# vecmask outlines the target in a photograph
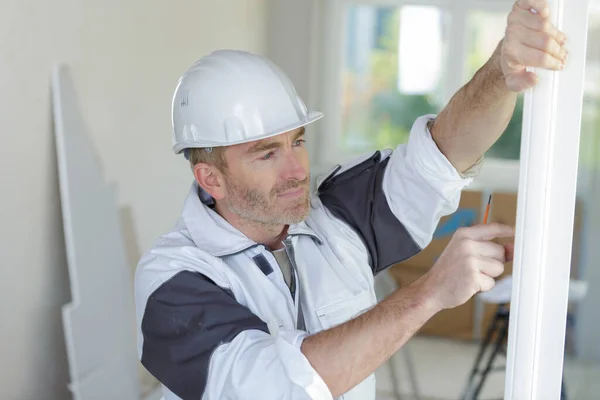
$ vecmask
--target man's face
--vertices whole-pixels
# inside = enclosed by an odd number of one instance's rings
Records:
[[[254,142],[231,146],[225,152],[225,157],[228,167],[224,175],[226,194],[222,201],[230,211],[249,221],[272,225],[286,225],[301,222],[309,213],[309,190],[310,180],[308,154],[304,144],[304,128],[301,128],[270,138]]]

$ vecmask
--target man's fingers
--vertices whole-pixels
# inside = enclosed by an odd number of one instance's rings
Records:
[[[492,289],[495,285],[495,280],[487,275],[481,274],[478,278],[479,287],[479,291],[482,292],[486,292]]]
[[[508,225],[494,222],[494,223],[476,225],[474,226],[461,228],[457,230],[456,235],[469,239],[482,241],[481,240],[485,241],[505,237],[514,237],[514,228]]]
[[[566,60],[567,52],[566,48],[558,43],[555,38],[545,33],[529,30],[526,31],[521,37],[523,45],[523,52],[526,53],[526,49],[525,46],[547,53],[563,63]],[[520,60],[524,58],[516,54],[516,58]],[[518,54],[519,49],[515,50]]]
[[[477,256],[487,259],[494,260],[498,261],[502,263],[506,262],[506,251],[504,246],[500,244],[488,241],[474,241],[473,243],[474,249],[473,249]]]
[[[551,22],[549,18],[545,18],[537,14],[533,14],[526,10],[518,9],[509,14],[508,20],[508,26],[522,26],[534,31],[543,32],[547,34],[561,44],[564,44],[566,40],[566,35],[555,27]]]
[[[526,90],[538,83],[538,78],[535,73],[524,70],[510,74],[506,78],[506,82],[507,86],[511,91],[516,92],[521,92]]]
[[[518,7],[524,10],[534,10],[535,13],[539,15],[546,16],[549,14],[548,4],[547,0],[519,0],[515,3]]]
[[[481,259],[478,266],[479,270],[488,277],[495,278],[501,275],[504,271],[504,264],[500,261],[489,259]]]
[[[512,29],[512,34],[506,45],[505,53],[513,64],[555,70],[562,70],[568,53],[565,47],[560,45],[554,38],[543,32],[539,32],[515,25]]]
[[[560,70],[564,69],[564,61],[555,57],[548,53],[534,48],[530,47],[520,55],[520,63],[524,65],[551,70]]]
[[[504,245],[505,253],[505,258],[506,262],[508,262],[513,261],[514,257],[514,243],[508,243]]]
[[[543,0],[521,0],[516,3],[517,5],[509,15],[507,29],[507,53],[514,62],[523,65],[553,70],[563,70],[568,50],[564,46],[567,37],[553,25],[548,15],[541,13],[531,13],[531,8],[539,11],[547,6],[547,2]]]

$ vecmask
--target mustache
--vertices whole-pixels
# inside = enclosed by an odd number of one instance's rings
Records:
[[[280,186],[276,187],[273,191],[275,195],[281,194],[294,189],[303,187],[307,187],[309,184],[309,179],[308,177],[301,181],[295,180],[288,181]]]

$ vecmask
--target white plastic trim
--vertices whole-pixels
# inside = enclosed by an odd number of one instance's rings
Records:
[[[551,13],[554,24],[568,36],[569,59],[563,72],[537,70],[540,80],[538,84],[526,93],[524,114],[513,278],[514,282],[512,293],[505,400],[559,399],[562,377],[564,345],[578,162],[588,20],[588,0],[550,0]]]

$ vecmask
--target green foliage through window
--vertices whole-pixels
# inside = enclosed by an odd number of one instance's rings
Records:
[[[427,114],[438,114],[444,105],[439,100],[444,76],[432,93],[421,95],[402,94],[398,88],[398,65],[400,8],[375,8],[364,6],[348,8],[349,13],[369,12],[373,16],[371,30],[375,34],[368,53],[369,60],[361,60],[362,68],[355,68],[352,64],[352,60],[347,60],[343,78],[344,92],[342,108],[343,124],[343,152],[362,153],[383,148],[392,148],[407,141],[410,130],[417,117]],[[521,125],[523,109],[523,97],[519,96],[515,112],[505,132],[488,153],[488,157],[508,159],[518,159],[520,152]],[[465,68],[466,76],[470,77],[483,65],[490,55],[481,49],[481,43],[475,41],[469,46]],[[486,28],[486,19],[478,13],[476,18],[469,18],[468,33],[470,37],[481,36]],[[348,18],[349,24],[347,32],[361,32],[365,30],[364,19]],[[491,18],[498,19],[497,15],[492,14]],[[349,46],[359,45],[351,42]]]

